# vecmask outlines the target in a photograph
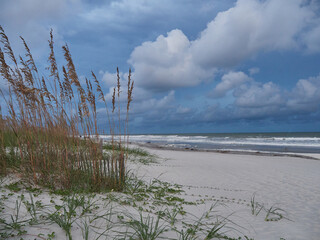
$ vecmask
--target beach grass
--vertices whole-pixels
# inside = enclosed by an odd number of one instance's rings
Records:
[[[5,175],[10,171],[18,171],[26,181],[36,184],[44,185],[53,189],[71,189],[77,191],[84,189],[91,191],[98,191],[110,189],[122,190],[125,184],[127,151],[125,146],[128,141],[127,135],[129,110],[132,99],[133,81],[131,81],[131,70],[128,77],[126,111],[124,119],[121,113],[120,95],[122,86],[120,80],[118,68],[117,71],[117,79],[112,101],[109,109],[100,84],[93,72],[91,78],[85,78],[85,85],[78,76],[69,48],[67,44],[62,47],[66,65],[61,67],[57,63],[54,50],[54,43],[52,30],[50,34],[48,63],[49,77],[40,75],[41,71],[37,67],[30,50],[24,39],[20,37],[25,49],[25,54],[17,58],[12,49],[8,37],[0,25],[0,41],[3,45],[0,49],[0,75],[7,83],[7,88],[1,91],[1,100],[5,107],[1,109],[0,120],[0,174]],[[115,135],[120,136],[120,142],[111,141],[110,145],[112,154],[104,155],[102,143],[99,139],[99,132],[97,110],[97,105],[100,100],[104,105],[107,118],[105,125],[114,140]]]
[[[256,197],[255,196],[256,194],[254,193],[251,198],[250,203],[251,211],[252,215],[258,216],[262,209],[263,211],[264,207],[263,204],[261,204],[256,201]]]

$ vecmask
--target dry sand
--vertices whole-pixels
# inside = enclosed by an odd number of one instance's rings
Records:
[[[191,218],[183,220],[191,223],[197,219],[213,205],[218,203],[214,209],[214,213],[228,218],[227,224],[223,230],[226,235],[234,237],[245,236],[259,240],[285,239],[290,240],[320,240],[320,160],[315,160],[285,156],[265,156],[241,154],[185,151],[178,151],[148,148],[147,150],[157,156],[157,163],[151,163],[147,165],[139,163],[128,162],[129,167],[139,176],[148,182],[155,178],[175,184],[180,184],[185,192],[179,197],[184,198],[186,202],[198,203],[194,205],[183,205],[185,210]],[[66,239],[66,235],[56,223],[51,223],[34,226],[24,226],[28,233],[23,235],[23,239],[46,239],[48,234],[55,232],[55,239]],[[98,207],[92,214],[98,215],[108,211],[110,198],[102,194],[98,194],[95,198],[95,203]],[[90,216],[75,220],[71,231],[73,239],[83,239],[83,228],[85,221],[90,220]],[[118,211],[115,215],[115,221],[118,215],[125,213],[137,214],[137,209],[130,204],[126,206],[118,202],[113,204],[113,211]],[[280,214],[284,217],[278,221],[264,221],[268,211],[271,207],[286,210]],[[8,190],[3,188],[0,196],[9,196],[4,205],[12,209],[12,215],[15,211],[15,201],[21,192],[8,195]],[[50,200],[54,200],[57,204],[62,204],[59,196],[53,196],[45,191],[33,200],[41,200],[43,204],[50,204]],[[255,193],[255,201],[265,207],[257,216],[251,214],[250,200]],[[96,222],[94,230],[98,233],[90,232],[90,239],[95,239],[100,236],[98,231],[106,227],[103,222]],[[173,231],[164,233],[165,238],[178,239],[177,234]],[[113,193],[114,197],[127,198],[122,194]],[[22,209],[20,215],[27,216],[26,211]],[[278,219],[278,215],[271,215],[268,217]],[[99,239],[112,239],[102,235]],[[56,210],[47,208],[47,212]],[[40,232],[44,235],[36,237]],[[24,192],[27,199],[29,194]],[[154,207],[151,203],[148,207]],[[164,206],[158,206],[161,210]]]
[[[150,149],[148,150],[162,159],[159,164],[141,167],[139,172],[146,177],[152,178],[158,176],[162,180],[183,185],[189,199],[209,196],[224,202],[227,207],[221,210],[224,217],[233,212],[231,219],[244,228],[240,229],[244,234],[259,240],[280,239],[281,237],[287,239],[299,239],[320,240],[320,160],[313,160],[295,157],[281,156],[263,156],[255,155],[202,152]],[[274,222],[266,222],[264,219],[267,213],[262,210],[258,216],[252,216],[249,204],[254,193],[257,202],[264,205],[267,209],[273,206],[278,207],[286,211],[286,217],[291,220],[284,219]],[[210,201],[206,201],[206,206],[210,205]]]

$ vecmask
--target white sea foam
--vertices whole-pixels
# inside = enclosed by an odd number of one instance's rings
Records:
[[[268,148],[283,148],[284,151],[286,147],[287,148],[311,148],[320,151],[320,137],[311,137],[299,136],[295,137],[279,136],[263,136],[238,135],[234,135],[230,134],[229,136],[200,135],[131,135],[129,139],[132,142],[148,143],[149,142],[161,144],[165,144],[177,147],[182,147],[187,144],[193,147],[219,149],[244,149],[248,150],[252,149],[255,150],[259,150],[259,146],[263,150],[268,150]],[[109,136],[102,136],[103,139],[109,140],[112,138]]]

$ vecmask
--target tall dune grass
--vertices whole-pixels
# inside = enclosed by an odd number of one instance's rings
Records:
[[[6,174],[8,170],[15,168],[24,179],[33,183],[45,185],[55,189],[66,189],[92,191],[100,191],[106,189],[121,190],[125,184],[126,174],[125,164],[127,155],[123,146],[126,141],[112,141],[113,149],[120,146],[120,151],[111,151],[111,155],[103,152],[102,142],[98,140],[99,131],[98,127],[97,106],[98,102],[103,102],[107,116],[106,124],[114,140],[117,125],[119,135],[121,131],[121,116],[120,103],[121,85],[118,71],[117,85],[114,91],[113,100],[111,106],[112,112],[109,116],[108,106],[100,84],[93,72],[91,78],[86,78],[85,87],[80,81],[67,44],[62,47],[66,65],[59,68],[55,55],[52,30],[50,33],[49,46],[50,53],[48,58],[50,77],[41,76],[36,65],[26,41],[20,36],[25,49],[25,55],[17,58],[2,27],[0,25],[0,67],[1,81],[6,80],[9,89],[1,92],[1,100],[7,108],[0,111],[0,174]],[[129,111],[132,98],[133,83],[129,70],[128,83],[127,116]],[[128,118],[126,117],[124,129],[128,129]]]

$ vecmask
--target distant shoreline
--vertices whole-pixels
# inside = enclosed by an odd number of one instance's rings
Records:
[[[307,133],[252,133],[218,134],[214,133],[198,134],[183,134],[161,135],[129,135],[129,141],[133,143],[152,143],[157,145],[182,149],[212,150],[218,152],[242,152],[287,154],[304,155],[310,156],[314,155],[320,158],[320,133],[311,132]],[[106,141],[111,140],[110,136],[106,135],[101,135],[100,138]],[[115,136],[115,139],[118,140],[119,136]]]
[[[318,158],[316,155],[318,154],[301,153],[301,154],[286,152],[281,153],[279,152],[269,152],[257,151],[251,150],[253,151],[239,150],[225,150],[203,149],[191,147],[191,148],[188,147],[182,148],[170,146],[162,145],[154,143],[144,143],[130,142],[130,145],[136,145],[140,147],[144,147],[152,149],[163,150],[180,151],[201,152],[210,152],[214,153],[231,154],[247,155],[264,156],[276,156],[291,157],[295,157],[307,159],[312,160],[320,160],[320,153]]]
[[[282,134],[280,135],[286,134],[290,135],[295,134],[303,135],[304,134],[320,134],[319,130],[314,132],[310,131],[299,131],[295,132],[293,131],[291,132],[207,132],[209,133],[203,132],[195,132],[177,133],[130,133],[130,136],[145,135],[187,135],[204,135],[208,134],[213,135],[224,135],[228,134],[241,135],[246,134],[244,135],[254,134],[252,135],[261,134],[271,134],[269,135],[278,134]]]

